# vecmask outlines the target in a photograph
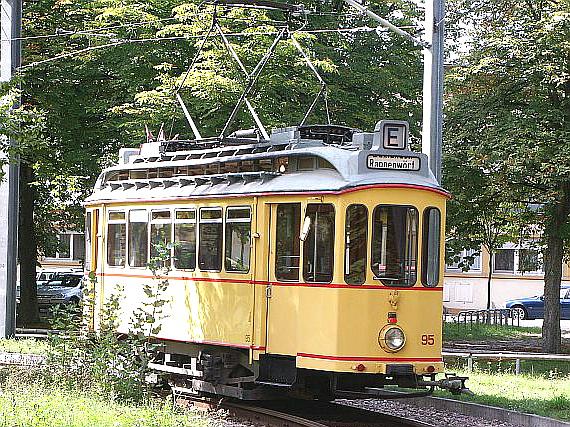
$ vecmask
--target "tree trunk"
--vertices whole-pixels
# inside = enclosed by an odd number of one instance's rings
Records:
[[[489,257],[488,267],[487,288],[487,309],[488,311],[491,307],[491,285],[493,269],[493,252],[489,250],[488,249]]]
[[[34,187],[30,184],[34,182],[34,172],[31,166],[22,162],[20,169],[20,208],[19,241],[18,253],[20,265],[20,303],[18,312],[20,323],[24,326],[33,326],[39,322],[39,316],[36,284],[37,242],[34,224],[34,207],[36,195]]]
[[[542,330],[542,351],[549,353],[560,353],[561,345],[560,308],[560,290],[564,250],[563,230],[567,222],[567,218],[570,212],[570,183],[566,183],[562,186],[560,199],[547,213],[550,217],[544,232],[546,244],[544,260],[544,266],[545,272],[544,277],[545,281],[544,294],[544,318]]]

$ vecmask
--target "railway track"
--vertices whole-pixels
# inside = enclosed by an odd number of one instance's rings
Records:
[[[183,396],[177,396],[176,401],[180,405],[193,406],[205,409],[224,409],[230,416],[264,426],[277,427],[428,427],[430,424],[384,414],[377,412],[330,402],[295,400],[291,399],[285,400],[248,403],[222,399],[206,399]]]

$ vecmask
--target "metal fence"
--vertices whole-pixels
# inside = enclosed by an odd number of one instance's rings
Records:
[[[558,354],[530,353],[498,352],[461,352],[448,350],[442,352],[443,358],[458,358],[467,360],[467,371],[472,373],[474,366],[474,361],[478,360],[497,361],[495,362],[506,361],[515,361],[515,374],[519,374],[522,372],[521,367],[521,361],[555,361],[567,363],[570,363],[570,355]]]
[[[520,326],[520,318],[516,310],[508,309],[492,309],[488,310],[476,310],[462,311],[455,314],[451,314],[445,311],[444,312],[444,320],[466,325],[481,324],[486,324],[500,326]]]

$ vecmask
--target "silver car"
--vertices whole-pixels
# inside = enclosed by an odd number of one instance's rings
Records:
[[[83,299],[84,278],[83,273],[59,273],[50,280],[41,284],[38,283],[37,292],[38,304],[40,308],[40,313],[47,312],[52,307],[58,305],[77,305]]]

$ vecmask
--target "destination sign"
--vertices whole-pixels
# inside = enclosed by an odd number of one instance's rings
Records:
[[[367,160],[367,167],[370,169],[395,170],[405,170],[416,171],[420,170],[420,158],[414,157],[395,156],[375,155],[368,155]]]

